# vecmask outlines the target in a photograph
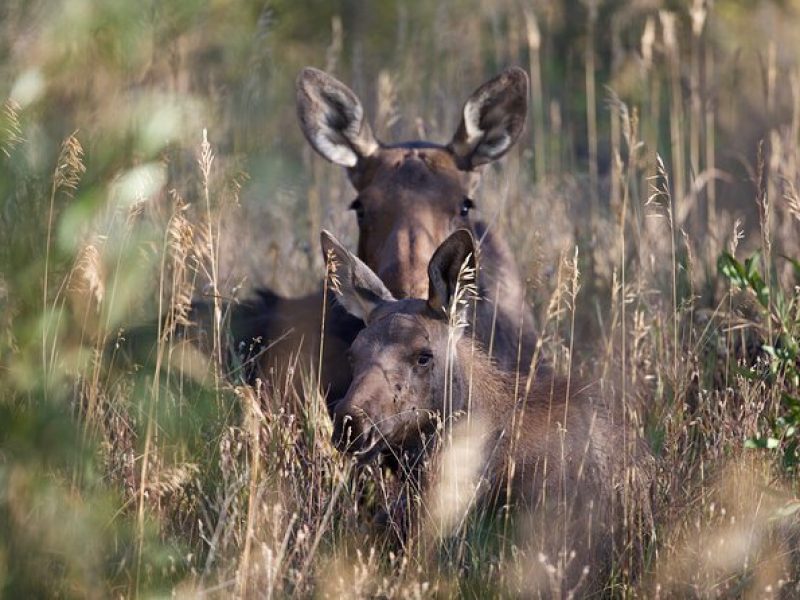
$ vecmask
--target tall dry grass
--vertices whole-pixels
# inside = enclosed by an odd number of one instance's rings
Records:
[[[354,246],[355,222],[344,210],[352,194],[343,176],[307,149],[294,122],[292,78],[304,64],[327,66],[361,93],[381,137],[448,139],[466,93],[506,64],[530,65],[533,84],[529,138],[497,168],[487,169],[478,197],[480,216],[507,235],[522,269],[542,336],[536,357],[547,358],[559,373],[601,380],[608,396],[626,405],[626,419],[650,444],[657,466],[652,525],[627,519],[627,545],[606,586],[609,597],[791,596],[797,593],[798,488],[795,432],[781,426],[799,392],[789,364],[771,357],[797,334],[797,279],[790,258],[799,259],[798,148],[800,137],[800,88],[795,5],[534,3],[385,3],[368,16],[351,4],[217,2],[138,5],[117,1],[10,2],[0,10],[2,212],[0,221],[0,593],[7,595],[362,596],[401,597],[566,594],[558,566],[545,563],[546,583],[529,581],[533,557],[511,541],[512,517],[473,509],[445,516],[458,524],[432,543],[422,532],[400,535],[407,510],[440,510],[450,499],[429,500],[389,471],[353,465],[330,446],[331,425],[313,371],[295,376],[291,367],[252,387],[234,364],[227,325],[232,304],[260,284],[290,295],[314,289],[326,269],[315,243],[323,225]],[[716,268],[723,251],[743,262],[758,248],[757,266],[771,292],[764,307],[751,287],[732,285]],[[212,303],[213,319],[200,348],[173,334],[186,326],[193,297]],[[452,464],[468,464],[470,444],[454,438]],[[630,516],[639,508],[632,496],[619,508]],[[156,332],[139,329],[142,322],[159,322]],[[442,488],[460,488],[458,472]]]

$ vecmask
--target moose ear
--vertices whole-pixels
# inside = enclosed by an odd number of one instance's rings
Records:
[[[331,234],[325,230],[321,231],[321,245],[324,259],[329,270],[328,275],[331,282],[330,287],[334,292],[340,304],[352,315],[362,320],[366,323],[375,307],[384,302],[395,300],[391,294],[376,274],[358,258],[351,253]]]
[[[346,167],[354,167],[359,160],[370,155],[379,147],[364,116],[363,108],[357,96],[345,85],[329,75],[319,70],[308,67],[301,71],[296,82],[297,110],[301,128],[305,136],[314,149],[331,162]]]
[[[529,79],[527,73],[519,67],[511,67],[481,86],[472,94],[463,107],[461,123],[449,146],[463,170],[469,170],[497,159],[504,155],[516,142],[524,127],[527,114]]]
[[[436,250],[428,265],[429,285],[429,291],[428,306],[439,315],[444,316],[450,312],[453,302],[457,301],[456,292],[459,285],[459,275],[462,275],[461,286],[474,283],[476,274],[477,264],[475,246],[472,234],[466,229],[459,229],[449,236]],[[462,272],[462,266],[467,268]]]

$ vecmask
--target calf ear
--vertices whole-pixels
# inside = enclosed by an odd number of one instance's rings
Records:
[[[449,146],[458,161],[460,168],[468,170],[500,158],[515,144],[524,127],[527,113],[529,80],[527,73],[519,67],[511,67],[478,88],[465,103],[462,113],[462,119],[457,131]]]
[[[346,167],[354,167],[359,160],[372,154],[379,147],[364,116],[363,108],[358,98],[348,87],[329,75],[319,70],[308,67],[301,71],[296,84],[297,110],[301,128],[305,136],[314,149],[331,162]]]
[[[459,288],[465,291],[465,286],[474,286],[477,273],[477,264],[474,240],[469,230],[459,229],[449,236],[436,250],[428,265],[429,285],[429,292],[428,305],[436,314],[446,317],[452,314],[453,304],[459,300],[457,292]]]
[[[391,294],[376,274],[358,258],[351,253],[329,232],[322,230],[321,235],[321,245],[324,258],[328,267],[329,286],[336,296],[340,304],[352,315],[362,320],[366,323],[375,307],[384,302],[395,300]]]

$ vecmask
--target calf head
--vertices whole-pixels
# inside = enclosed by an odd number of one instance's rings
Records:
[[[475,272],[476,264],[473,238],[468,230],[460,229],[449,236],[436,250],[428,265],[428,299],[396,299],[371,269],[349,252],[327,232],[323,231],[321,241],[326,260],[336,265],[331,285],[345,310],[367,323],[350,348],[353,378],[347,393],[335,408],[333,442],[340,450],[355,453],[363,462],[385,450],[398,454],[417,448],[443,418],[463,409],[459,370],[452,367],[457,357],[455,345],[462,331],[467,304],[459,290],[464,273]]]
[[[528,102],[528,75],[517,67],[507,70],[478,88],[464,104],[460,123],[452,139],[445,145],[416,141],[387,145],[376,140],[366,119],[361,102],[349,88],[329,75],[312,68],[303,69],[297,80],[297,105],[301,128],[312,147],[328,160],[345,168],[358,195],[349,207],[357,214],[359,230],[358,255],[379,277],[396,298],[423,298],[426,292],[425,269],[435,249],[457,228],[471,228],[470,212],[475,205],[472,198],[481,166],[502,157],[516,142],[524,126]]]

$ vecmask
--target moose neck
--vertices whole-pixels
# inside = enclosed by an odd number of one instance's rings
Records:
[[[477,340],[473,341],[471,334],[467,333],[457,344],[457,364],[455,369],[460,397],[458,403],[464,411],[483,418],[501,428],[505,419],[514,406],[515,375],[498,368],[494,362],[481,348]]]
[[[478,282],[479,295],[484,301],[478,302],[473,324],[478,339],[486,344],[490,339],[494,341],[491,356],[502,371],[526,374],[530,368],[537,341],[537,335],[530,308],[525,298],[525,289],[519,274],[514,256],[504,238],[496,234],[481,220],[472,224],[471,228],[476,239],[481,240]]]

